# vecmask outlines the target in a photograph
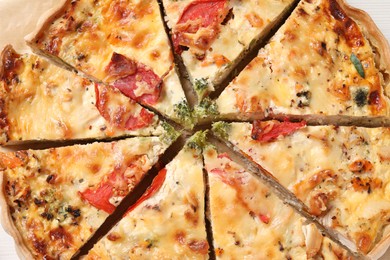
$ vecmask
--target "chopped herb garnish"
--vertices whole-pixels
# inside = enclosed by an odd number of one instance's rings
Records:
[[[200,131],[196,133],[188,140],[187,145],[190,149],[194,149],[201,150],[205,147],[206,143],[206,139],[207,131]]]
[[[231,126],[229,123],[225,122],[217,122],[212,125],[212,131],[218,136],[226,140],[228,139],[228,134],[230,130]]]
[[[361,62],[358,58],[354,53],[352,53],[350,59],[353,64],[355,67],[355,68],[359,74],[362,78],[365,78],[365,74],[363,66]]]
[[[171,125],[165,122],[162,122],[162,127],[164,128],[165,132],[161,137],[163,142],[170,144],[174,142],[180,135]]]
[[[193,120],[193,116],[192,111],[189,106],[187,102],[184,100],[174,106],[174,111],[179,119],[180,121],[184,123],[186,127],[192,128],[194,123]]]
[[[195,79],[194,82],[194,86],[196,93],[197,91],[198,96],[202,97],[208,88],[208,83],[206,78],[201,78],[199,79]]]
[[[195,109],[195,113],[197,117],[201,118],[205,118],[207,116],[215,116],[219,114],[218,108],[216,102],[207,97],[208,98],[203,99],[200,103]]]
[[[362,107],[366,105],[368,101],[368,91],[364,89],[358,89],[355,94],[354,99],[354,100],[358,107]]]

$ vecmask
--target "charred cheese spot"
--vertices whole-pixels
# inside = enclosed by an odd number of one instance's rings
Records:
[[[374,189],[383,187],[382,186],[382,182],[380,179],[376,178],[365,178],[357,177],[353,179],[352,178],[351,183],[355,191],[362,192],[366,192],[371,193]]]
[[[147,30],[136,33],[132,38],[131,43],[130,43],[132,47],[139,49],[144,49],[146,45],[147,46],[151,35],[150,35]]]
[[[217,248],[213,251],[215,251],[215,255],[218,256],[222,256],[224,252],[224,249],[222,248]]]
[[[64,249],[70,248],[73,242],[73,238],[70,233],[68,233],[65,229],[60,226],[60,227],[53,229],[49,232],[49,236],[52,241],[55,242],[56,245],[58,249],[59,249],[66,248]]]
[[[37,253],[43,256],[45,256],[47,253],[47,245],[45,241],[41,239],[40,240],[37,236],[33,235],[32,238],[32,244],[35,249]]]
[[[252,27],[255,27],[260,28],[264,26],[264,22],[262,18],[257,15],[256,13],[252,12],[250,13],[245,15],[245,16],[248,20]]]
[[[3,153],[0,159],[0,167],[2,168],[6,168],[13,169],[21,166],[26,164],[28,159],[27,160],[27,155],[28,155],[26,151],[18,151],[20,152],[12,153]]]
[[[94,163],[89,165],[89,169],[90,169],[92,173],[96,173],[100,171],[101,169],[101,164],[97,163]]]
[[[208,254],[209,245],[207,241],[205,240],[192,240],[188,243],[188,247],[193,251],[196,253],[204,255]]]
[[[110,232],[112,233],[108,234],[107,239],[111,241],[115,241],[113,242],[120,240],[122,238],[120,234],[116,232]]]
[[[60,50],[60,47],[62,43],[62,41],[59,37],[55,36],[48,41],[50,42],[45,43],[45,48],[47,52],[53,55],[58,55]]]
[[[4,81],[8,84],[10,84],[14,82],[18,82],[18,75],[19,71],[23,68],[23,63],[20,55],[16,53],[16,51],[10,46],[8,46],[4,49],[3,54],[3,61],[2,59],[3,68],[0,72],[0,79]]]
[[[372,241],[371,237],[367,234],[363,233],[359,233],[356,235],[357,239],[357,245],[360,251],[366,254],[368,253],[372,246],[373,241]]]
[[[334,31],[339,35],[345,38],[346,43],[350,47],[359,47],[364,46],[364,39],[362,34],[357,24],[349,17],[345,13],[337,2],[336,0],[329,0],[329,10],[332,16],[336,19],[336,23],[334,27]]]
[[[312,196],[311,197],[309,201],[309,213],[315,216],[320,216],[324,214],[327,210],[329,210],[328,206],[329,200],[330,202],[330,197],[328,194],[321,192],[319,192]]]
[[[350,164],[348,167],[352,172],[357,173],[372,172],[373,170],[373,164],[369,161],[362,159],[361,160],[357,160]]]
[[[151,52],[150,56],[152,60],[158,60],[161,56],[161,52],[160,54],[159,50],[155,50]]]

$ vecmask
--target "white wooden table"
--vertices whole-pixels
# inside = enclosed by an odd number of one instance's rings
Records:
[[[348,0],[349,3],[354,6],[364,10],[369,13],[388,40],[390,41],[390,0]],[[24,9],[23,9],[27,14],[36,9],[45,10],[47,7],[59,2],[58,0],[33,1],[29,0],[0,0],[0,20],[2,31],[4,27],[4,19],[16,19],[14,11],[12,8],[6,8],[6,6],[15,6],[17,2],[25,2]],[[17,254],[16,256],[13,240],[0,225],[0,260],[9,260],[18,259]],[[20,25],[27,33],[30,27],[27,24],[26,26]],[[385,257],[381,259],[390,259],[390,252],[389,250]],[[0,38],[0,43],[5,40]],[[33,3],[39,2],[39,5]],[[22,49],[21,45],[18,49]]]

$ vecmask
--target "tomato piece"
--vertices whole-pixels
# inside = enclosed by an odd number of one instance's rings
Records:
[[[110,214],[114,213],[115,207],[115,206],[110,203],[109,200],[113,194],[113,187],[108,183],[104,183],[103,185],[99,186],[99,188],[95,190],[89,189],[86,190],[80,194],[82,198],[83,199],[87,201],[93,206]]]
[[[151,197],[160,189],[164,182],[166,177],[167,170],[165,168],[161,170],[160,170],[156,177],[154,178],[152,183],[151,185],[145,192],[136,202],[135,204],[134,204],[128,209],[126,214],[130,213],[133,210],[143,202]]]
[[[267,215],[259,214],[259,218],[263,223],[268,224],[270,221],[270,219]]]
[[[231,160],[230,156],[226,153],[219,153],[217,157],[217,158],[221,159],[225,158]]]
[[[188,21],[198,21],[195,25],[188,29],[187,32],[194,33],[201,27],[207,27],[216,23],[219,24],[226,18],[219,15],[224,8],[227,3],[227,0],[197,0],[190,3],[184,10],[179,19],[177,23],[180,24],[185,23]]]
[[[80,192],[80,196],[87,201],[93,206],[110,214],[112,214],[116,207],[108,201],[115,195],[113,190],[119,191],[126,188],[127,184],[124,175],[124,171],[120,171],[116,170],[111,173],[106,181],[102,183],[95,189],[91,189],[89,188],[82,192]]]
[[[219,32],[219,26],[223,21],[228,13],[228,9],[227,0],[197,0],[192,2],[185,8],[178,21],[176,27],[177,31],[173,34],[173,43],[176,51],[180,54],[182,50],[180,46],[185,46],[190,47],[196,43],[202,42],[196,46],[206,51],[207,50]],[[185,34],[196,34],[200,28],[210,28],[209,34],[204,35],[194,42],[186,38]]]
[[[265,122],[259,121],[254,121],[251,135],[252,139],[256,140],[260,142],[268,142],[273,141],[280,136],[286,136],[290,135],[296,131],[306,126],[306,121],[296,122],[291,122],[287,121],[283,122],[269,121]]]
[[[105,69],[108,75],[111,79],[115,79],[112,86],[120,90],[125,95],[138,102],[144,103],[152,105],[158,101],[161,90],[162,79],[149,68],[145,65],[136,61],[130,59],[118,53],[113,53],[110,63]]]

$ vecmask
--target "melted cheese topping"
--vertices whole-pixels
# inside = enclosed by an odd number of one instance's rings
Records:
[[[15,225],[30,251],[37,259],[50,258],[69,259],[89,238],[104,221],[108,217],[107,213],[94,207],[81,198],[81,193],[87,189],[94,189],[116,169],[122,166],[139,169],[128,177],[134,181],[133,185],[128,184],[128,192],[138,183],[143,175],[157,162],[159,157],[167,147],[156,137],[139,137],[111,143],[98,143],[37,151],[30,150],[13,153],[2,154],[1,159],[2,172],[5,184],[4,188],[6,200]]]
[[[2,134],[1,143],[35,140],[60,140],[97,138],[98,139],[127,135],[161,135],[164,131],[156,114],[150,122],[151,123],[133,130],[127,130],[124,125],[129,116],[139,117],[140,112],[143,108],[116,90],[103,85],[96,85],[66,70],[50,64],[45,60],[41,59],[34,55],[26,55],[16,60],[21,63],[16,72],[15,79],[10,83],[6,80],[0,81],[0,96],[5,114],[3,120],[7,121],[7,126],[2,128]],[[105,92],[108,97],[104,101],[108,107],[106,112],[111,114],[111,120],[106,120],[99,111],[96,104],[96,91]]]
[[[390,166],[389,154],[390,148],[390,129],[386,128],[368,129],[352,127],[331,127],[327,126],[309,127],[299,130],[290,135],[271,142],[258,142],[251,138],[252,125],[248,123],[232,123],[228,139],[232,143],[271,173],[280,183],[291,191],[309,207],[309,213],[320,218],[323,224],[339,232],[353,242],[357,250],[366,254],[385,237],[384,231],[387,226],[390,215],[390,198],[389,194]]]
[[[229,115],[244,112],[252,112],[268,114],[313,114],[336,115],[389,115],[389,98],[384,95],[382,75],[375,66],[374,60],[375,56],[368,40],[364,36],[356,23],[344,13],[335,0],[315,0],[313,1],[302,1],[280,30],[274,35],[269,44],[262,49],[257,56],[224,91],[217,101],[220,113]],[[364,78],[358,68],[360,63],[364,73]],[[357,58],[354,66],[353,55]]]
[[[167,172],[165,180],[160,189],[151,197],[140,204],[126,215],[103,239],[99,241],[89,253],[86,259],[204,259],[208,259],[208,245],[206,237],[204,215],[204,193],[205,187],[203,181],[203,164],[201,154],[197,151],[186,147],[166,167]]]
[[[212,148],[207,148],[204,154],[206,171],[208,171],[210,190],[210,216],[213,232],[214,246],[217,259],[240,259],[244,256],[250,259],[317,259],[321,258],[330,259],[347,259],[346,252],[322,236],[314,224],[305,224],[305,220],[290,207],[286,205],[265,185],[223,154],[219,154]]]
[[[190,50],[182,52],[182,57],[191,78],[193,82],[203,79],[207,80],[209,91],[213,90],[213,84],[220,82],[223,77],[227,74],[242,57],[241,57],[250,46],[253,43],[260,39],[264,34],[275,22],[280,15],[292,4],[293,0],[261,1],[246,1],[230,0],[228,3],[232,18],[228,20],[226,24],[221,25],[219,34],[208,50],[204,53],[204,58],[198,60],[197,55]],[[178,20],[185,9],[193,0],[176,1],[168,0],[163,1],[167,16],[168,25],[174,32]],[[221,58],[227,60],[221,64],[217,60]],[[206,93],[197,93],[202,96]]]
[[[87,0],[83,1],[69,1],[63,13],[58,15],[45,29],[43,34],[38,36],[37,42],[32,43],[42,50],[60,58],[77,69],[94,78],[109,84],[114,83],[105,69],[108,65],[114,52],[141,63],[152,69],[163,81],[163,92],[156,104],[152,106],[168,117],[179,120],[174,110],[175,105],[186,100],[177,75],[174,68],[173,57],[160,15],[160,10],[156,1],[152,0],[116,1],[98,1]]]

